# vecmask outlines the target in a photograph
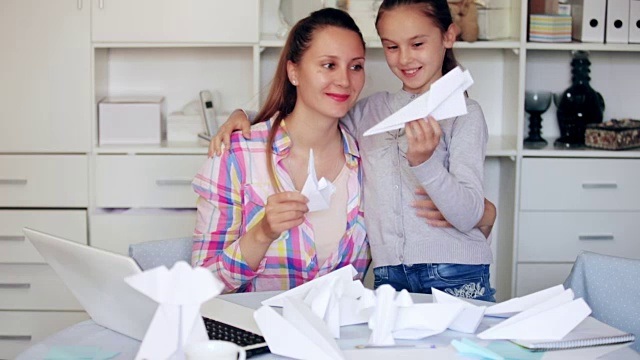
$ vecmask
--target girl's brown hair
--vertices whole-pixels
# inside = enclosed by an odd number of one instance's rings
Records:
[[[402,6],[416,6],[426,17],[431,19],[435,25],[439,28],[442,34],[445,33],[453,22],[451,13],[446,0],[384,0],[379,8],[375,24],[377,25],[383,14],[386,12]],[[442,68],[442,74],[444,75],[459,65],[454,55],[453,49],[446,49],[446,50]]]
[[[287,62],[299,63],[303,55],[310,46],[316,31],[332,26],[352,31],[359,36],[364,47],[365,43],[358,27],[350,15],[341,10],[333,8],[325,8],[311,13],[308,17],[302,19],[296,23],[290,31],[280,56],[266,101],[256,116],[256,123],[267,121],[276,116],[273,124],[269,131],[267,142],[267,161],[271,182],[276,190],[280,192],[281,188],[276,180],[272,152],[275,137],[282,122],[294,109],[297,99],[296,87],[289,80],[287,70]]]

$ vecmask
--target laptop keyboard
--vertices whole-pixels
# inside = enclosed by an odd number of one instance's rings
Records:
[[[232,342],[244,348],[246,352],[247,358],[253,356],[270,352],[265,339],[259,335],[218,321],[203,317],[205,325],[208,335],[211,340],[223,340]]]

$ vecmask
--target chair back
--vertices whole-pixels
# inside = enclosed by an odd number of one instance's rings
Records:
[[[191,264],[192,246],[192,237],[184,238],[161,240],[155,240],[129,245],[129,256],[134,259],[142,270],[146,270],[163,265],[170,269],[177,261],[185,261]]]
[[[640,351],[640,259],[630,259],[606,255],[585,251],[578,256],[570,274],[564,284],[565,288],[570,288],[574,291],[576,298],[582,297],[592,309],[592,316],[597,319],[621,330],[634,334],[637,340],[630,346],[636,351]]]

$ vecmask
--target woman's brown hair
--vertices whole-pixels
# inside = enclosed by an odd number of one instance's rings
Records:
[[[267,98],[256,117],[256,123],[267,121],[276,116],[267,139],[267,161],[271,182],[276,190],[280,192],[281,188],[276,180],[272,152],[275,137],[282,122],[294,109],[297,99],[297,90],[289,80],[287,70],[287,62],[299,63],[302,57],[311,44],[315,32],[324,28],[332,26],[352,31],[358,35],[362,41],[363,47],[365,43],[360,30],[350,15],[341,10],[333,8],[325,8],[311,13],[308,17],[302,19],[296,23],[290,31],[281,53]]]

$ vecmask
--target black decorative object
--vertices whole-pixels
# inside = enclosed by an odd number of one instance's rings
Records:
[[[541,137],[542,119],[541,115],[548,110],[551,103],[552,92],[547,91],[526,91],[525,96],[525,110],[530,114],[529,119],[529,132],[528,136],[524,141],[524,147],[532,149],[538,149],[543,148],[548,144],[546,140]]]
[[[603,122],[604,100],[601,95],[592,88],[589,84],[590,78],[589,76],[591,63],[588,58],[588,53],[584,51],[575,51],[571,62],[572,84],[569,88],[564,91],[560,97],[555,99],[557,107],[557,116],[560,133],[560,137],[555,141],[554,145],[558,147],[567,148],[582,147],[585,143],[585,130],[587,124]]]

